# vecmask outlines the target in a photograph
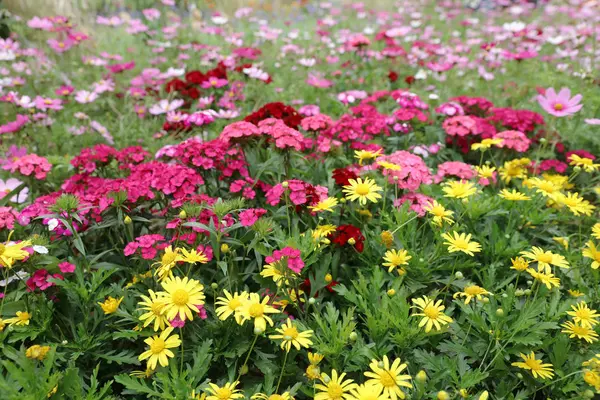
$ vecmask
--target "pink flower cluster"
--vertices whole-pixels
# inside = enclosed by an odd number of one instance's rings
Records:
[[[16,159],[10,164],[4,165],[4,169],[7,169],[14,173],[18,171],[21,174],[25,176],[29,176],[33,175],[37,180],[44,180],[52,167],[46,158],[33,154],[27,154]]]
[[[446,119],[442,125],[443,128],[449,136],[456,136],[463,137],[469,135],[474,135],[478,134],[477,125],[475,120],[469,116],[455,116]]]
[[[0,229],[6,229],[10,230],[14,228],[14,221],[18,218],[18,214],[14,208],[10,207],[2,206],[4,207],[0,207]]]
[[[529,148],[531,141],[523,132],[512,130],[508,130],[496,134],[493,138],[503,139],[503,142],[498,146],[500,147],[507,148],[515,150],[519,152],[526,152]]]
[[[266,263],[270,264],[272,263],[287,262],[287,267],[297,274],[301,272],[305,265],[304,261],[301,258],[301,254],[300,250],[290,247],[286,247],[280,250],[275,250],[272,255],[265,258]]]
[[[320,185],[314,186],[306,182],[295,179],[286,181],[287,187],[286,189],[283,184],[279,183],[267,191],[266,196],[267,204],[274,206],[278,205],[286,191],[289,193],[290,200],[295,206],[310,205],[314,205],[328,197],[328,189]]]
[[[159,250],[162,250],[168,246],[168,244],[163,236],[158,234],[150,234],[137,237],[134,241],[127,244],[124,249],[124,256],[130,256],[139,251],[142,258],[145,259],[150,260],[155,258]]]
[[[416,191],[421,184],[430,184],[433,180],[430,170],[424,162],[422,158],[404,150],[400,150],[386,156],[379,157],[377,161],[386,161],[400,166],[402,168],[398,171],[388,170],[383,171],[384,176],[387,176],[390,183],[398,185],[399,188],[411,191]]]
[[[52,278],[57,279],[64,280],[63,276],[59,274],[55,274],[51,275],[46,269],[40,269],[35,271],[31,277],[26,281],[27,290],[31,292],[39,288],[42,291],[46,290],[46,289],[55,285],[53,282],[48,281],[48,278]]]
[[[239,212],[239,219],[243,227],[248,227],[254,225],[259,218],[263,215],[267,213],[267,210],[260,208],[253,208],[249,209]]]
[[[436,174],[433,180],[435,184],[439,183],[447,176],[453,176],[458,178],[462,180],[469,180],[473,178],[476,174],[472,166],[463,162],[457,161],[448,161],[438,165],[438,169]]]

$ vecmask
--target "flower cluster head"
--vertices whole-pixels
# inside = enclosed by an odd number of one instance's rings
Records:
[[[52,168],[52,166],[46,158],[33,154],[28,154],[17,158],[10,164],[5,165],[4,169],[10,170],[11,173],[17,172],[24,176],[32,176],[39,180],[44,180]]]

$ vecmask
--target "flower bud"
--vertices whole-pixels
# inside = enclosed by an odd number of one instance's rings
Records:
[[[221,245],[220,249],[222,253],[227,254],[230,250],[229,246],[227,245],[229,244],[224,243],[222,244]]]
[[[390,289],[387,291],[387,295],[391,297],[395,295],[396,291],[394,289]]]
[[[595,395],[593,391],[589,389],[583,393],[583,397],[589,399],[593,399]]]
[[[179,218],[183,220],[187,218],[187,214],[185,210],[181,210],[179,213]]]
[[[523,375],[519,372],[516,374],[518,379],[523,379]]]
[[[448,400],[450,398],[449,394],[445,391],[442,390],[437,393],[437,400]]]
[[[316,303],[316,299],[314,297],[310,297],[312,298],[309,298],[308,303],[312,305],[314,305]]]
[[[521,289],[516,289],[515,292],[515,296],[520,297],[524,295],[524,291]]]
[[[495,313],[497,317],[503,317],[505,314],[503,309],[502,308],[498,308]]]
[[[247,365],[245,363],[240,369],[239,371],[240,375],[244,375],[248,373],[249,369]]]
[[[427,375],[425,371],[423,370],[421,370],[416,374],[415,379],[418,381],[416,382],[425,383],[427,379]]]
[[[463,276],[462,272],[459,271],[455,273],[455,279],[459,280],[462,279],[463,279],[464,275]]]
[[[485,391],[480,395],[478,400],[488,400],[489,396],[489,392],[487,390]]]
[[[353,331],[353,332],[350,333],[349,338],[352,342],[355,342],[356,341],[358,337],[357,333]]]
[[[214,290],[218,289],[219,286],[218,285],[216,282],[214,282],[211,284],[211,288]]]
[[[257,335],[261,335],[264,331],[264,329],[257,327],[255,327],[254,330],[254,334]]]
[[[324,280],[326,281],[324,282],[330,283],[333,279],[332,275],[328,273],[327,275],[326,273]]]
[[[349,238],[347,242],[349,245],[354,246],[356,244],[356,240],[353,238]]]
[[[289,187],[289,183],[287,181],[283,181],[285,182],[282,182],[282,186],[283,188],[287,188]]]
[[[581,167],[579,166],[575,166],[574,169],[575,172],[579,172],[581,171]]]
[[[529,296],[530,295],[531,295],[532,292],[531,289],[527,289],[524,291],[525,295]]]
[[[469,397],[468,391],[465,389],[463,388],[459,390],[458,393],[461,398],[465,399]]]
[[[543,138],[539,138],[541,139],[539,140],[541,144],[543,144],[547,143],[547,139],[542,137]]]
[[[130,225],[132,222],[131,216],[127,215],[125,216],[123,221],[125,225]]]
[[[482,300],[482,302],[486,304],[489,303],[489,298],[485,297],[483,297]]]

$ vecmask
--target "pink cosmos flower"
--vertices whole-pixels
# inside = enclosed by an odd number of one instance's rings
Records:
[[[62,53],[67,51],[75,45],[76,43],[75,41],[69,38],[67,38],[64,40],[49,39],[48,38],[47,43],[54,51],[58,53]]]
[[[75,101],[81,104],[91,103],[95,101],[98,97],[98,93],[94,91],[95,92],[91,92],[84,90],[82,90],[75,93]]]
[[[600,125],[600,118],[595,118],[593,119],[586,119],[584,120],[586,124],[593,125]]]
[[[69,262],[65,261],[58,264],[58,266],[61,272],[66,273],[72,273],[75,271],[76,267],[75,265]]]
[[[227,79],[222,79],[214,77],[210,77],[209,79],[203,82],[202,81],[201,87],[205,89],[214,88],[220,88],[227,85],[228,83]]]
[[[40,96],[35,97],[35,107],[40,110],[45,111],[51,109],[56,110],[60,110],[63,108],[61,104],[63,102],[59,99],[44,98]]]
[[[8,133],[12,133],[17,132],[24,126],[29,122],[29,117],[25,115],[17,114],[16,119],[15,121],[12,121],[0,126],[0,135]]]
[[[74,87],[68,85],[64,85],[55,90],[56,95],[61,96],[66,96],[70,94],[74,91]]]
[[[583,106],[580,102],[582,98],[582,94],[578,94],[571,98],[571,92],[569,88],[562,88],[557,94],[553,88],[547,88],[545,94],[546,95],[538,95],[537,98],[539,104],[548,113],[557,117],[562,117],[574,114],[580,110]]]
[[[0,178],[0,199],[5,197],[9,193],[20,186],[22,183],[21,181],[15,178],[10,178],[4,181]],[[28,199],[29,188],[24,187],[20,192],[11,197],[10,201],[20,204],[24,203]]]
[[[179,108],[184,104],[184,100],[176,99],[170,102],[166,99],[164,99],[159,101],[159,103],[152,106],[149,111],[153,115],[157,115],[164,114],[168,112]]]

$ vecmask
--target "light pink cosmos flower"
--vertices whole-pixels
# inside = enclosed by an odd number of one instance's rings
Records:
[[[75,99],[75,101],[81,104],[91,103],[95,101],[98,97],[98,93],[96,92],[90,92],[85,90],[81,90],[81,91],[76,92]]]
[[[60,99],[44,98],[40,96],[37,96],[35,100],[35,107],[40,110],[45,111],[49,109],[57,110],[61,110],[63,108],[61,104],[62,102]]]
[[[557,117],[562,117],[574,114],[580,110],[583,106],[580,102],[582,98],[582,94],[578,94],[571,98],[571,92],[569,88],[562,88],[557,94],[553,88],[548,88],[545,93],[545,95],[538,95],[537,98],[539,104],[548,113]]]
[[[14,178],[10,178],[4,181],[0,178],[0,199],[4,198],[7,195],[15,189],[19,187],[23,183],[18,179]],[[10,201],[20,204],[25,202],[27,200],[29,192],[29,188],[25,187],[19,191],[20,192],[11,197]]]
[[[168,112],[179,108],[184,104],[184,100],[176,99],[170,102],[166,99],[162,99],[159,103],[152,106],[149,111],[151,115],[157,115],[164,114]]]
[[[53,39],[49,39],[48,38],[47,43],[54,51],[58,53],[62,53],[68,50],[73,47],[76,43],[75,41],[69,38],[67,38],[67,39],[59,41],[60,40]]]
[[[584,120],[586,124],[593,125],[600,125],[600,118],[595,118],[593,119],[586,119]]]

